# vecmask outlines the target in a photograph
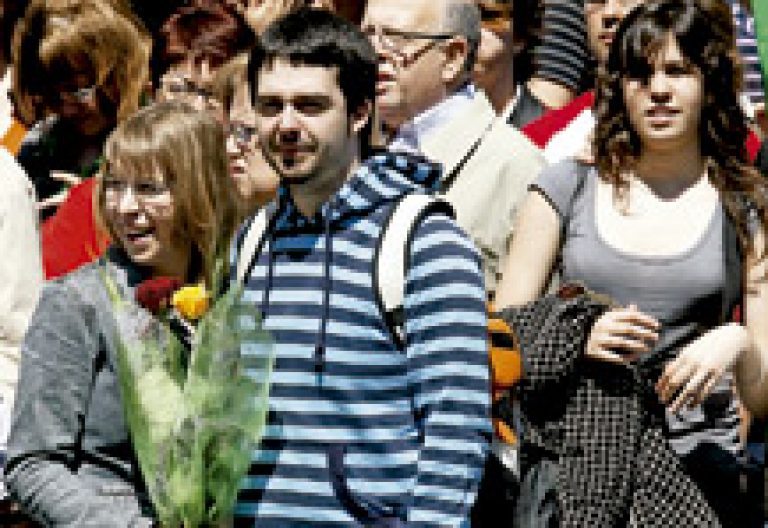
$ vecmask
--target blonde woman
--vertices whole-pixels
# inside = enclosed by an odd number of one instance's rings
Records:
[[[226,250],[236,222],[234,189],[228,177],[223,133],[217,121],[180,103],[166,102],[145,108],[119,126],[106,141],[105,158],[97,187],[99,213],[114,240],[105,257],[45,286],[23,345],[19,389],[13,416],[6,470],[8,488],[27,514],[47,526],[64,527],[100,526],[119,527],[150,526],[152,519],[125,424],[115,370],[115,316],[103,280],[103,266],[115,280],[126,299],[133,299],[136,286],[147,279],[165,275],[186,282],[198,282],[211,276],[215,256]]]

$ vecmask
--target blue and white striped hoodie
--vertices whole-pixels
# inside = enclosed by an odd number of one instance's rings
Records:
[[[275,340],[276,359],[271,384],[269,423],[262,447],[256,454],[237,501],[235,525],[263,528],[312,527],[403,527],[466,526],[482,471],[491,429],[489,415],[489,371],[486,338],[485,296],[478,252],[452,219],[441,213],[428,215],[414,231],[407,263],[405,293],[405,349],[398,348],[385,322],[373,288],[374,253],[382,227],[394,202],[405,193],[418,192],[438,181],[440,171],[423,160],[385,153],[365,162],[313,219],[301,215],[284,187],[280,190],[276,215],[250,275],[245,280],[245,299],[261,307],[267,328]],[[237,243],[232,252],[232,266],[237,260]]]

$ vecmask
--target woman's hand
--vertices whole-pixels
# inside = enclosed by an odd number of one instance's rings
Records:
[[[658,339],[659,322],[652,317],[638,310],[634,304],[624,308],[613,309],[605,313],[594,323],[586,345],[584,356],[590,359],[619,364],[625,364],[633,361],[643,354],[648,353]]]
[[[683,348],[675,359],[668,363],[656,385],[656,390],[662,403],[669,404],[669,410],[674,413],[684,406],[693,407],[699,404],[709,395],[716,384],[727,371],[731,369],[746,348],[745,328],[735,323],[718,327],[706,333]]]

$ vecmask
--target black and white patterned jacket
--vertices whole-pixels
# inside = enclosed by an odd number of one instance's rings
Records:
[[[685,526],[707,527],[720,526],[715,516],[696,486],[684,472],[677,458],[665,438],[658,400],[651,391],[651,382],[643,379],[633,365],[617,365],[584,359],[582,352],[593,323],[609,306],[607,299],[586,292],[583,288],[570,286],[524,306],[504,310],[501,315],[513,329],[519,341],[524,367],[524,378],[516,389],[523,422],[523,448],[538,448],[557,464],[557,497],[562,527]]]

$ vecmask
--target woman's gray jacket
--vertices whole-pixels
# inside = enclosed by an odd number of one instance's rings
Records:
[[[113,249],[109,259],[85,266],[65,277],[46,283],[23,344],[20,377],[10,433],[6,477],[9,490],[25,512],[45,526],[66,527],[137,527],[150,525],[149,510],[125,422],[118,382],[115,371],[115,312],[106,290],[104,279],[104,266],[127,296],[133,297],[133,286],[144,277]]]

